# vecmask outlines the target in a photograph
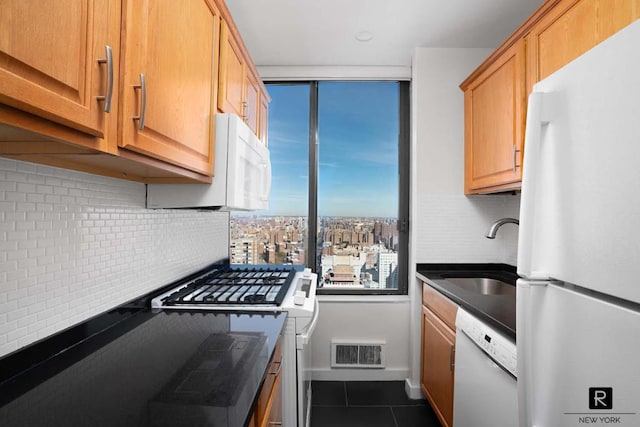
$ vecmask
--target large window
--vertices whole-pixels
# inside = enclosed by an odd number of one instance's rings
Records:
[[[275,263],[306,264],[318,273],[322,293],[406,293],[408,224],[408,175],[409,85],[405,82],[309,82],[311,83],[267,84],[272,99],[269,118],[269,145],[273,169],[273,179],[269,210],[248,215],[233,214],[231,218],[231,262],[250,264]]]

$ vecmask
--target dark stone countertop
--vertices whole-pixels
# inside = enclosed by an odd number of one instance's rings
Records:
[[[516,337],[516,300],[515,295],[483,295],[468,291],[447,281],[443,276],[454,275],[484,277],[497,279],[515,285],[517,278],[516,268],[505,264],[417,264],[417,278],[425,282],[452,300],[468,312],[514,341]]]
[[[146,308],[131,306],[119,308],[11,355],[0,359],[0,426],[173,426],[195,426],[240,427],[246,425],[286,318],[286,313],[234,313],[172,310],[153,312]]]

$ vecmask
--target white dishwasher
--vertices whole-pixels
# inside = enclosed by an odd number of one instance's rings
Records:
[[[518,425],[516,367],[516,344],[462,309],[459,309],[456,318],[456,333],[454,399],[453,427],[514,427]]]

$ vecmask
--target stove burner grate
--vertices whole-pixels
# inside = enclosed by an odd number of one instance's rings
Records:
[[[182,287],[165,299],[164,304],[177,306],[184,305],[259,305],[280,306],[295,274],[295,270],[291,268],[260,267],[245,269],[235,269],[228,267],[223,269],[216,269],[203,275]]]

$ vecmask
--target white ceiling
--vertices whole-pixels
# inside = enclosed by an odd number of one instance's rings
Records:
[[[364,65],[387,66],[409,66],[414,47],[477,47],[494,48],[504,41],[544,0],[225,0],[254,61],[259,66],[359,66]],[[363,30],[374,34],[373,39],[367,42],[356,41],[355,35]]]

